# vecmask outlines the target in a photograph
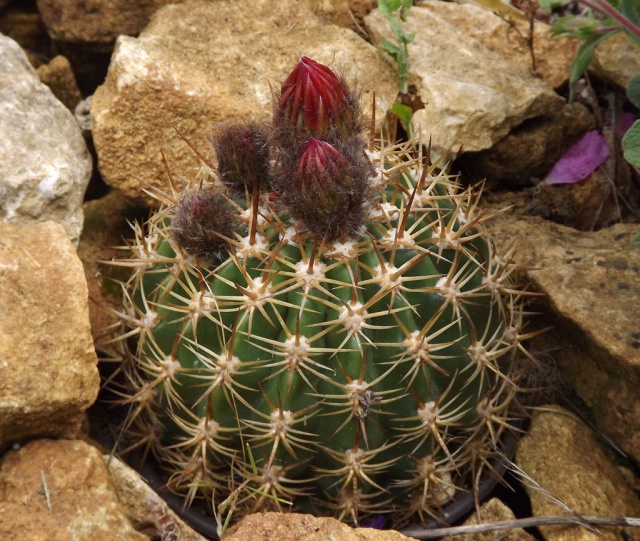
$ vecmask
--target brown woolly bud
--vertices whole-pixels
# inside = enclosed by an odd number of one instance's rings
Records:
[[[338,147],[316,138],[311,138],[300,148],[298,161],[290,166],[290,178],[282,184],[283,189],[282,198],[292,217],[301,222],[308,230],[329,241],[346,237],[358,230],[363,220],[363,208],[366,202],[367,192],[368,166],[358,155],[358,149],[345,146]]]
[[[211,140],[218,159],[218,173],[221,180],[228,188],[237,193],[252,193],[255,181],[260,186],[267,184],[269,173],[269,154],[266,134],[261,127],[253,123],[245,124],[224,124],[220,125],[218,132]]]
[[[216,263],[222,253],[228,247],[227,239],[232,237],[237,221],[236,215],[225,197],[216,191],[208,190],[206,191],[194,191],[186,192],[176,207],[175,214],[172,221],[172,234],[173,238],[180,248],[189,255],[196,256],[205,261]]]
[[[357,98],[348,88],[345,82],[329,68],[307,57],[303,56],[282,86],[281,93],[276,112],[276,124],[294,127],[295,131],[316,137],[326,139],[331,137],[331,132],[337,131],[345,135],[354,134],[360,129],[358,117],[359,113],[359,104]]]

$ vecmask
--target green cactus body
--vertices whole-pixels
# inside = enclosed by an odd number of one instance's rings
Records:
[[[297,231],[263,198],[254,242],[238,232],[225,260],[217,266],[184,255],[170,236],[172,207],[158,213],[148,225],[146,254],[129,283],[129,325],[140,337],[126,369],[139,409],[129,423],[136,433],[156,434],[151,449],[174,473],[170,485],[178,491],[195,493],[195,487],[219,503],[233,494],[236,512],[287,507],[283,502],[357,521],[370,514],[401,510],[404,519],[416,512],[432,514],[459,490],[469,488],[467,476],[496,451],[496,441],[505,426],[518,369],[515,358],[520,317],[516,293],[509,293],[510,262],[501,263],[473,211],[472,197],[441,173],[420,181],[421,169],[398,159],[393,148],[380,158],[388,167],[380,200],[370,208],[369,217],[359,237],[346,242],[325,243]],[[249,231],[252,205],[235,202],[241,230]],[[485,450],[475,457],[467,448]]]
[[[215,173],[180,203],[167,205],[151,218],[144,233],[138,228],[128,264],[135,269],[125,288],[122,318],[129,347],[118,392],[132,405],[125,425],[133,446],[146,446],[170,472],[168,486],[190,500],[199,496],[209,499],[218,518],[231,511],[236,515],[267,509],[301,509],[358,523],[378,514],[389,514],[393,524],[437,514],[444,503],[471,489],[493,456],[514,412],[520,364],[521,295],[510,282],[514,266],[509,256],[500,258],[482,225],[488,214],[477,211],[477,198],[436,167],[425,169],[410,145],[389,146],[367,154],[356,150],[358,139],[341,143],[342,131],[355,122],[355,109],[341,114],[340,103],[330,103],[316,122],[331,143],[281,131],[275,146],[300,138],[297,149],[305,157],[304,168],[280,161],[280,172],[296,171],[292,188],[301,198],[285,193],[287,178],[268,190],[262,178],[248,184],[240,198],[241,177],[227,194]],[[196,247],[209,232],[197,225],[194,256],[179,241],[188,235],[192,216],[213,215],[222,198],[227,203],[222,218],[214,244],[224,246],[205,262],[212,250]],[[262,140],[253,128],[228,130],[244,153],[246,141]],[[334,216],[325,205],[340,190],[339,201],[356,216]],[[354,99],[342,86],[334,94],[353,107]],[[291,116],[293,91],[289,80],[284,111]],[[304,176],[318,170],[319,176],[307,184]],[[314,89],[314,100],[321,102],[325,94]],[[177,216],[188,202],[191,214]],[[285,120],[300,129],[298,117]],[[172,233],[173,222],[181,224],[179,234]],[[316,187],[326,198],[314,197]]]

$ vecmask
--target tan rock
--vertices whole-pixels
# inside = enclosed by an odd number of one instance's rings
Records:
[[[565,104],[561,110],[527,121],[515,128],[505,137],[499,141],[491,148],[481,152],[466,154],[461,157],[465,169],[476,179],[486,179],[491,183],[497,183],[503,186],[520,187],[533,185],[533,179],[543,179],[553,166],[571,146],[579,141],[587,131],[595,128],[596,122],[594,117],[587,107],[579,103]]]
[[[161,6],[170,2],[175,3],[181,0],[149,0],[141,2],[132,2],[128,0],[96,0],[89,2],[79,2],[75,0],[37,0],[38,9],[51,37],[55,40],[74,43],[103,44],[112,44],[118,35],[135,35],[141,31],[147,23],[151,15]]]
[[[48,64],[41,66],[37,69],[37,73],[41,81],[49,87],[58,100],[62,102],[69,110],[74,111],[75,107],[82,99],[82,95],[79,89],[71,66],[69,62],[64,56],[58,55],[51,60]]]
[[[44,57],[42,53],[50,50],[50,39],[43,24],[39,13],[35,12],[30,12],[22,6],[14,3],[5,10],[0,9],[0,33],[16,41],[24,51],[28,58],[32,66],[37,67],[43,62]]]
[[[0,139],[0,220],[18,224],[30,224],[50,220],[62,223],[73,241],[77,242],[81,231],[83,218],[81,204],[92,170],[92,161],[79,128],[71,112],[56,99],[48,87],[41,83],[18,44],[9,38],[0,35],[0,64],[3,70],[3,82],[0,86],[0,133],[12,135]]]
[[[33,441],[16,451],[11,451],[4,456],[0,465],[0,538],[4,541],[78,541],[82,540],[101,541],[142,541],[150,538],[135,531],[126,518],[125,511],[109,481],[105,465],[99,452],[87,443],[76,440],[45,440]]]
[[[320,518],[305,514],[268,512],[264,514],[256,514],[245,517],[239,523],[228,530],[222,538],[223,541],[324,541],[328,539],[335,541],[406,541],[410,539],[396,531],[384,530],[378,530],[367,528],[352,528],[332,518]]]
[[[637,324],[640,319],[640,249],[632,246],[632,239],[638,235],[638,224],[620,224],[595,232],[581,232],[535,217],[516,218],[507,214],[490,225],[500,245],[514,242],[518,263],[537,268],[527,274],[533,290],[543,292],[553,320],[546,316],[540,325],[552,325],[557,329],[541,338],[541,348],[552,352],[569,383],[592,409],[599,428],[636,459],[640,461],[640,331]]]
[[[404,26],[407,32],[416,32],[415,41],[409,45],[410,69],[409,85],[414,84],[425,107],[414,113],[412,121],[414,132],[419,133],[424,144],[428,144],[430,137],[436,151],[442,151],[454,145],[454,151],[461,146],[467,151],[478,151],[488,148],[525,120],[558,110],[564,102],[548,83],[532,75],[528,69],[522,68],[467,34],[467,28],[434,8],[440,2],[429,2],[428,7],[414,7]],[[365,18],[365,24],[374,44],[378,44],[383,40],[394,40],[387,21],[381,13],[374,11]],[[454,6],[469,11],[469,24],[475,24],[476,18],[493,17],[491,13],[476,6]]]
[[[625,477],[610,460],[592,431],[565,411],[558,408],[555,412],[540,412],[534,416],[529,432],[519,443],[516,461],[519,467],[545,490],[578,514],[617,517],[636,517],[640,515],[640,501]],[[599,534],[580,527],[564,526],[540,527],[547,541],[594,541],[627,539],[640,540],[640,533],[633,529],[626,529],[623,538],[620,529],[598,526]],[[524,483],[530,497],[534,516],[568,514],[539,489],[529,487]]]
[[[204,537],[199,534],[181,520],[168,506],[147,484],[140,475],[121,460],[115,456],[103,455],[106,464],[110,483],[115,489],[118,498],[125,508],[128,519],[135,526],[138,531],[145,530],[168,534],[169,530],[179,532],[181,537],[175,537],[181,541],[207,541]]]
[[[101,172],[107,183],[133,198],[137,197],[149,204],[154,203],[150,197],[141,195],[141,184],[148,183],[168,189],[169,182],[161,153],[165,154],[176,184],[185,176],[191,176],[198,163],[193,153],[175,132],[176,127],[208,156],[213,157],[207,139],[218,121],[264,120],[271,114],[271,85],[277,87],[303,54],[333,66],[349,80],[356,78],[363,91],[362,102],[369,111],[373,89],[376,93],[378,112],[387,110],[396,98],[395,71],[382,58],[378,51],[351,31],[325,23],[295,2],[274,2],[267,0],[252,1],[251,9],[239,9],[236,1],[220,0],[213,10],[210,3],[199,1],[167,6],[156,13],[149,25],[137,39],[123,36],[118,39],[106,81],[95,93],[91,103],[94,125],[93,133]]]
[[[344,28],[349,28],[355,31],[362,22],[363,18],[376,7],[376,0],[305,0],[309,10],[322,19],[328,22]]]
[[[493,498],[481,506],[480,514],[475,513],[464,522],[462,526],[471,526],[479,524],[513,520],[515,519],[513,512],[497,498]],[[505,530],[482,533],[466,534],[444,537],[441,541],[494,541],[497,539],[504,541],[534,541],[534,537],[520,528]]]
[[[618,85],[622,88],[626,88],[633,77],[640,75],[640,47],[635,43],[624,33],[618,33],[598,44],[594,52],[594,57],[590,69],[595,75],[607,81]]]
[[[97,363],[89,326],[87,288],[81,263],[62,226],[52,222],[23,227],[0,222],[0,378],[0,449],[11,443],[27,438],[41,436],[73,436],[79,430],[85,410],[95,400],[99,386]]]
[[[117,281],[126,281],[131,273],[125,268],[105,263],[123,256],[125,252],[117,247],[124,245],[124,240],[133,237],[133,231],[130,224],[139,214],[139,209],[116,190],[112,190],[104,197],[87,202],[83,206],[85,217],[84,227],[77,249],[78,255],[83,264],[90,297],[89,314],[93,334],[97,347],[113,334],[108,328],[119,320],[108,309],[119,310],[122,291]]]

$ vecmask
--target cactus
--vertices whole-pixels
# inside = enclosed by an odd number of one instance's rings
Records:
[[[392,525],[437,515],[443,504],[472,489],[499,449],[500,438],[518,412],[516,395],[522,371],[522,295],[514,285],[512,255],[499,256],[482,223],[490,214],[477,208],[478,195],[460,187],[444,168],[431,164],[411,142],[366,149],[357,97],[329,68],[304,57],[281,88],[271,125],[222,127],[212,143],[220,158],[216,171],[205,165],[206,181],[195,182],[181,194],[164,194],[165,204],[143,228],[136,225],[129,258],[118,263],[134,268],[124,290],[122,343],[128,346],[117,391],[130,410],[125,426],[129,448],[140,447],[153,454],[168,473],[167,486],[187,499],[206,498],[219,518],[270,509],[298,509],[358,523],[378,514],[388,515]]]

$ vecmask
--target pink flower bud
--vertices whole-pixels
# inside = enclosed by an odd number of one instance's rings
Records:
[[[358,159],[354,158],[354,149],[341,145],[334,145],[316,138],[310,138],[301,147],[296,161],[291,164],[289,180],[282,183],[282,202],[293,218],[299,222],[305,229],[328,241],[347,237],[361,226],[366,196],[366,180]]]
[[[340,126],[353,116],[355,99],[340,78],[329,68],[307,57],[303,56],[282,86],[278,112],[286,123],[298,127],[304,127],[315,136],[319,137],[324,135],[330,128]]]

